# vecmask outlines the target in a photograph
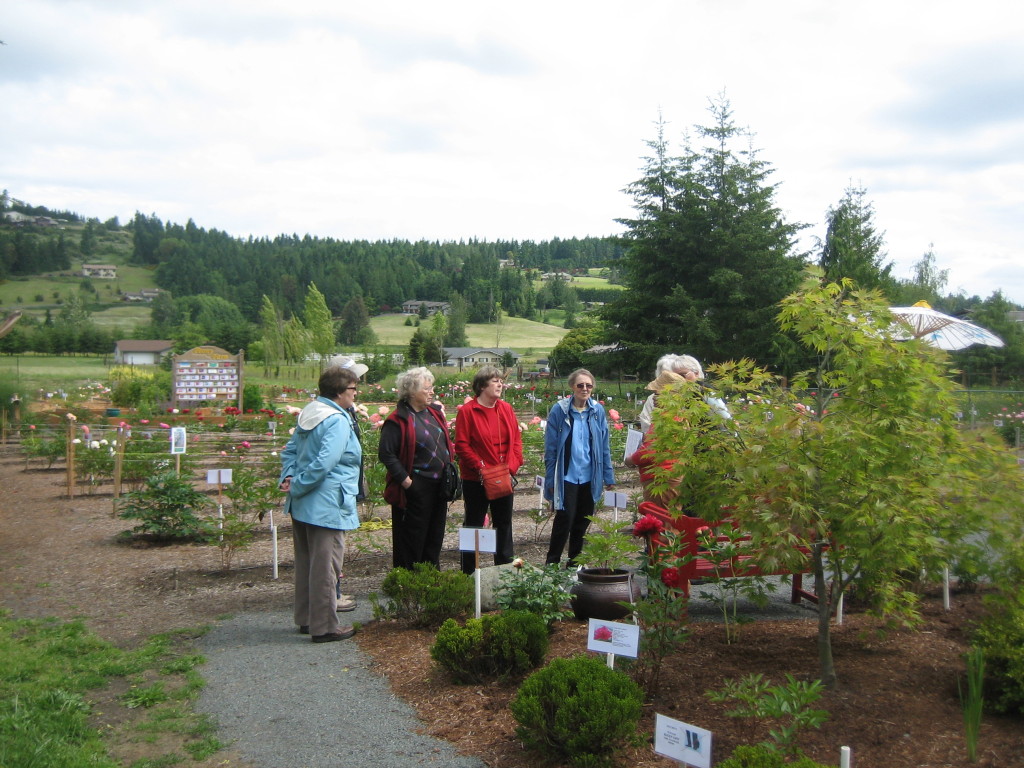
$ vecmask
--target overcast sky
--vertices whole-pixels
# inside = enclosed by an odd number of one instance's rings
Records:
[[[932,246],[939,266],[951,270],[948,290],[988,296],[996,289],[1024,303],[1024,13],[1011,1],[896,0],[855,2],[734,0],[603,2],[389,2],[197,0],[8,0],[0,18],[0,185],[17,199],[99,218],[129,220],[136,210],[245,237],[295,233],[349,239],[542,239],[619,233],[615,220],[633,213],[624,187],[637,178],[660,111],[676,148],[694,125],[709,125],[708,101],[724,91],[739,125],[749,128],[779,187],[777,201],[789,220],[809,224],[806,246],[824,234],[824,215],[850,184],[864,186],[900,278]]]

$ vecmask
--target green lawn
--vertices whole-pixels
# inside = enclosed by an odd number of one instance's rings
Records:
[[[500,330],[493,324],[467,324],[467,338],[470,346],[487,347],[495,346],[508,347],[520,353],[529,350],[540,353],[550,351],[561,339],[567,331],[563,328],[508,316]],[[371,318],[371,325],[381,344],[405,348],[416,329],[412,326],[404,325],[407,315],[391,314]],[[429,319],[421,322],[429,324]]]

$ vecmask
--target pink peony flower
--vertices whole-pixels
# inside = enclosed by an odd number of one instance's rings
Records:
[[[594,632],[593,639],[599,641],[604,641],[606,642],[612,640],[613,636],[612,630],[608,627],[603,625],[596,628]]]
[[[618,411],[614,409],[609,409],[608,415],[612,420],[617,421],[620,419],[620,415]]]
[[[162,422],[158,424],[159,427],[164,429],[168,429],[170,428],[168,424]]]

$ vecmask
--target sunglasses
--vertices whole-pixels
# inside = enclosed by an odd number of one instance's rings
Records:
[[[578,389],[592,389],[594,388],[594,384],[577,383],[575,386]]]

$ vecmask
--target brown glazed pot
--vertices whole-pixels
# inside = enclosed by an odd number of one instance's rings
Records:
[[[589,569],[583,568],[577,574],[578,580],[570,590],[572,607],[575,617],[579,620],[586,620],[592,618],[608,620],[619,620],[630,613],[630,607],[618,604],[622,602],[635,602],[641,598],[641,591],[636,579],[628,570]]]

